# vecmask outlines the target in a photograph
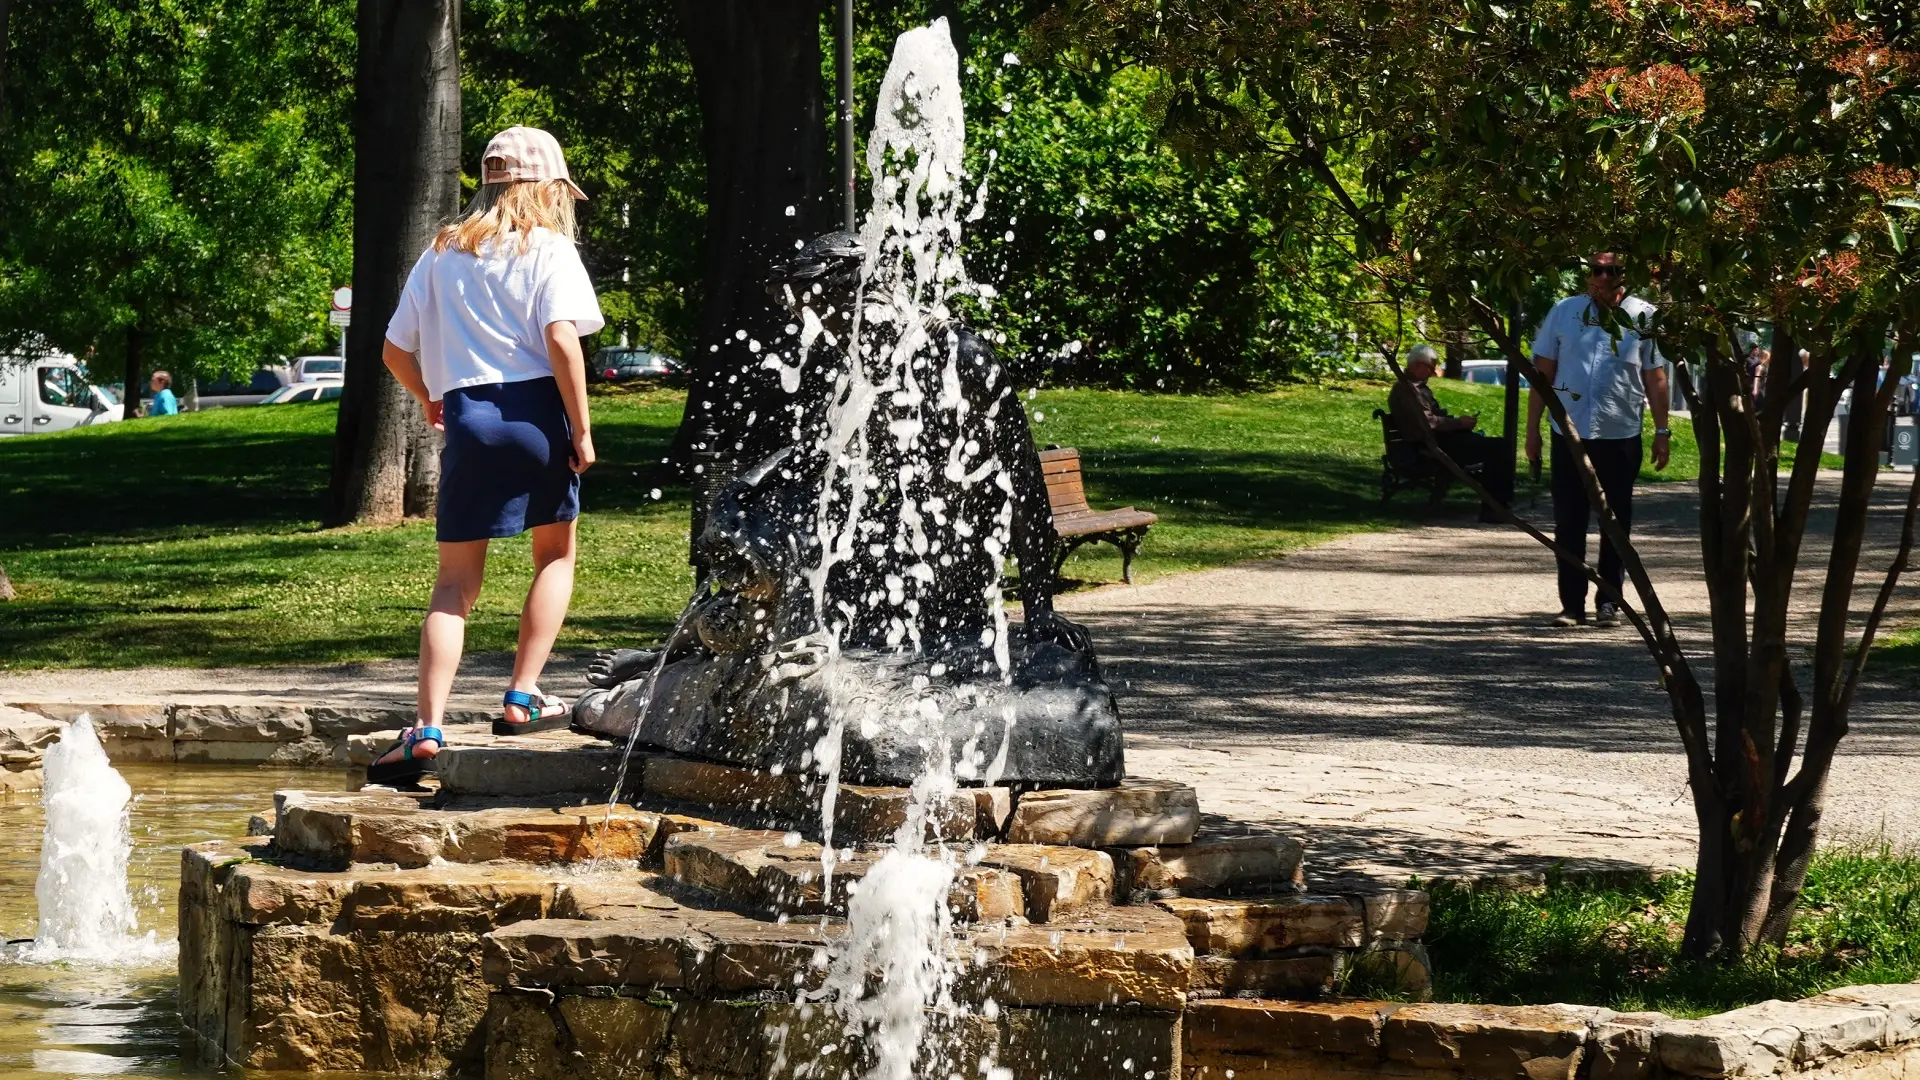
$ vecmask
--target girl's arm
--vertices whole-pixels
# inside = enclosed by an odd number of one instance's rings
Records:
[[[421,404],[430,426],[442,430],[441,403],[429,399],[429,394],[416,355],[383,338],[383,362],[399,383]]]
[[[571,320],[560,320],[547,325],[545,332],[548,355],[573,434],[573,452],[571,466],[576,473],[582,473],[596,461],[591,435],[584,360],[576,326]]]

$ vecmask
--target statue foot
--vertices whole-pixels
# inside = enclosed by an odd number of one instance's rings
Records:
[[[591,686],[608,689],[644,675],[652,669],[659,659],[658,650],[630,649],[612,649],[598,652],[588,664],[587,680]]]

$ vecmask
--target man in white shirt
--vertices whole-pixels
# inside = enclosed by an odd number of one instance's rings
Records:
[[[1655,306],[1626,292],[1622,261],[1616,253],[1600,252],[1588,260],[1588,292],[1559,301],[1541,323],[1532,346],[1534,364],[1562,401],[1595,469],[1606,500],[1623,529],[1631,526],[1633,486],[1642,462],[1644,413],[1651,402],[1655,424],[1653,459],[1656,470],[1667,467],[1670,449],[1667,363],[1648,333]],[[1551,457],[1556,543],[1574,557],[1584,559],[1592,507],[1570,448],[1555,423]],[[1557,563],[1560,613],[1552,622],[1559,627],[1584,623],[1588,582],[1582,572]],[[1542,453],[1539,420],[1545,404],[1537,388],[1530,394],[1525,451],[1529,461],[1538,464]],[[1625,582],[1621,558],[1603,535],[1598,570],[1617,589]],[[1613,626],[1620,620],[1615,602],[1602,596],[1596,605],[1595,624]]]

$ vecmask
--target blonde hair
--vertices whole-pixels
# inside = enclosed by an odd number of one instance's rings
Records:
[[[532,230],[541,226],[574,240],[576,234],[575,199],[564,179],[536,181],[513,181],[481,185],[461,218],[441,228],[432,243],[437,252],[451,248],[477,256],[485,245],[504,243],[510,236],[515,238],[518,253],[524,254],[530,246]]]

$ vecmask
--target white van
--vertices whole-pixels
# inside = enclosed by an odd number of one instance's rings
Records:
[[[299,356],[292,361],[292,382],[332,381],[337,382],[344,380],[345,370],[345,361],[340,356]]]
[[[0,356],[0,436],[35,434],[100,423],[116,422],[122,419],[120,402],[110,390],[89,383],[79,362],[69,354],[53,353],[31,360]]]

